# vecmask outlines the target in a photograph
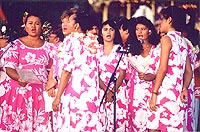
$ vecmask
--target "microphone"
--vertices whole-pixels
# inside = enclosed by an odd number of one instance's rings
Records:
[[[130,46],[127,47],[127,50],[121,50],[122,47],[120,45],[116,51],[117,53],[128,54],[130,51]]]
[[[142,44],[146,41],[142,39],[141,39],[139,40],[140,44]]]

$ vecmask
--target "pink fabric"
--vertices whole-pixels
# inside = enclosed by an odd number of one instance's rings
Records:
[[[41,131],[45,132],[46,131],[50,131],[48,127],[50,123],[49,120],[48,113],[45,112],[44,105],[44,100],[42,92],[44,91],[45,82],[47,81],[47,68],[50,67],[51,59],[50,59],[54,54],[54,46],[49,43],[45,42],[43,46],[39,48],[31,48],[26,46],[19,40],[15,40],[13,46],[7,53],[5,60],[5,67],[9,67],[14,68],[14,66],[24,69],[32,69],[37,76],[43,83],[41,84],[32,84],[28,83],[25,87],[21,87],[17,82],[9,78],[7,81],[9,83],[3,83],[3,87],[6,93],[0,97],[1,106],[2,113],[0,125],[0,130],[6,130],[14,132],[20,131],[24,131],[28,132],[37,131],[37,132]]]
[[[172,48],[170,52],[168,64],[168,69],[164,79],[160,88],[159,87],[159,92],[157,96],[157,110],[158,111],[154,112],[149,109],[148,114],[147,128],[152,129],[157,129],[163,131],[171,131],[182,132],[183,130],[184,110],[184,105],[185,104],[181,103],[180,96],[182,88],[184,69],[185,67],[186,57],[188,53],[187,51],[187,47],[186,43],[181,36],[179,32],[178,32],[171,31],[166,34],[171,38],[172,44]],[[157,58],[161,55],[155,54],[156,59]],[[156,64],[154,64],[156,68],[157,67],[159,66],[159,63]]]
[[[147,131],[146,124],[147,126],[147,110],[149,109],[148,105],[149,103],[149,99],[151,95],[152,87],[153,83],[152,81],[148,81],[140,80],[138,76],[138,73],[135,68],[132,67],[130,63],[129,66],[127,76],[128,74],[130,79],[127,84],[127,85],[129,89],[129,93],[128,112],[128,131],[130,132],[134,132],[138,131],[142,132]],[[145,72],[143,73],[150,73],[154,74],[155,69],[151,71],[149,69],[148,71],[149,65],[154,64],[156,63],[154,57],[152,60],[153,51],[154,51],[156,47],[154,46],[152,46],[148,56],[147,56],[145,61],[146,65],[143,65]],[[138,63],[141,63],[144,61],[141,62],[141,58],[144,58],[140,55],[136,55],[135,58],[136,58]]]
[[[91,44],[93,42],[97,43],[97,40],[93,40],[81,33],[72,33],[70,37],[65,42],[64,50],[63,55],[65,56],[60,58],[64,64],[60,64],[62,65],[64,70],[71,72],[71,77],[63,94],[61,99],[60,112],[53,112],[54,114],[53,120],[54,126],[54,131],[57,132],[92,132],[92,131],[96,132],[99,130],[98,125],[98,111],[100,103],[98,99],[98,91],[99,87],[98,78],[98,72],[96,54],[91,54],[90,50],[88,49],[87,44]]]
[[[195,109],[196,111],[195,107],[198,107],[194,104],[196,103],[195,100],[195,94],[194,89],[195,91],[194,87],[195,83],[194,85],[194,73],[190,84],[188,88],[188,100],[185,113],[185,121],[184,121],[186,126],[185,129],[187,131],[195,131]],[[191,48],[188,43],[188,54],[190,61],[192,69],[193,72],[194,70],[195,64],[197,56],[195,53],[193,53]]]
[[[116,51],[119,45],[115,45],[112,50],[110,54],[107,56],[105,55],[103,50],[103,46],[101,46],[100,51],[98,54],[100,65],[99,63],[99,68],[100,72],[99,73],[100,77],[106,86],[108,83],[112,74],[113,73],[116,66],[121,55],[121,53],[117,53]],[[126,116],[128,108],[127,104],[128,98],[128,94],[127,96],[128,90],[127,92],[127,87],[124,81],[117,92],[116,97],[117,98],[116,103],[117,101],[116,108],[116,131],[121,132],[126,131],[127,123],[127,116]],[[100,113],[101,129],[98,131],[106,131],[110,132],[114,130],[113,117],[114,117],[113,102],[108,102],[106,103],[104,102],[101,107],[100,109]],[[120,69],[125,70],[126,70],[128,65],[127,60],[125,56],[123,56],[118,68],[116,72],[116,78],[118,78]],[[100,100],[102,99],[104,92],[103,90],[99,90]],[[110,86],[112,88],[114,87],[114,83],[112,82]]]

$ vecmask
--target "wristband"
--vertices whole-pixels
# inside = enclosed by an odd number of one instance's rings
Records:
[[[159,93],[152,91],[152,94],[156,94],[157,95]]]

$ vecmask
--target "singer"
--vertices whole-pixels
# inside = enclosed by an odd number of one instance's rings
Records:
[[[156,46],[159,42],[159,37],[153,25],[150,20],[149,20],[145,17],[139,17],[137,18],[131,18],[133,19],[137,19],[134,21],[132,20],[133,23],[130,25],[135,25],[135,30],[130,30],[135,32],[130,32],[130,36],[135,36],[131,34],[135,34],[137,39],[137,40],[132,41],[137,43],[134,43],[131,45],[138,46],[138,50],[135,50],[135,52],[131,51],[131,57],[129,57],[129,62],[128,72],[125,78],[129,78],[127,84],[130,90],[128,96],[129,94],[130,101],[128,105],[128,115],[130,116],[128,122],[128,131],[134,132],[139,131],[147,131],[146,125],[147,121],[147,117],[148,103],[151,93],[152,81],[145,75],[153,72],[148,71],[150,63],[155,63],[151,56],[152,56],[152,53],[156,47]],[[136,42],[139,41],[139,43]]]
[[[127,99],[128,97],[126,96],[127,88],[124,80],[125,74],[127,67],[127,61],[124,55],[123,57],[116,72],[116,87],[117,91],[116,96],[116,122],[113,122],[114,118],[114,106],[113,99],[114,83],[112,82],[107,93],[106,99],[105,100],[102,105],[103,105],[100,109],[100,119],[102,126],[102,130],[98,130],[101,131],[106,131],[113,132],[114,130],[114,123],[116,123],[116,131],[120,131],[121,132],[126,131],[127,123]],[[99,67],[100,73],[99,71],[100,83],[100,101],[106,89],[112,74],[113,73],[116,66],[121,55],[119,46],[121,46],[122,42],[120,34],[118,29],[116,26],[115,22],[112,20],[106,20],[101,26],[99,32],[100,32],[98,38],[100,44],[102,44],[100,48],[100,53],[98,53],[99,57]]]
[[[47,80],[47,73],[48,75],[47,68],[51,67],[52,58],[55,54],[54,45],[43,40],[40,37],[42,30],[42,20],[40,16],[36,13],[29,13],[26,19],[25,26],[25,30],[27,35],[19,38],[14,41],[12,46],[6,54],[5,59],[5,66],[6,72],[10,78],[8,80],[9,83],[5,84],[2,90],[4,93],[0,98],[0,102],[1,106],[0,106],[2,114],[0,124],[0,129],[5,131],[9,130],[10,131],[41,131],[46,132],[49,130],[48,126],[50,126],[49,114],[45,111],[43,94],[42,93],[44,89],[44,85]],[[17,72],[15,67],[17,67],[23,70],[32,70],[42,83],[43,84],[35,84],[23,81]]]

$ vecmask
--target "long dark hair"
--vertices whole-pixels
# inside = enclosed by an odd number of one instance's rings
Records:
[[[135,27],[137,24],[141,24],[146,26],[149,30],[150,32],[151,30],[151,33],[148,38],[149,43],[153,45],[157,45],[158,44],[160,40],[160,36],[158,35],[154,25],[153,24],[150,20],[143,16],[138,17],[136,18]]]
[[[134,17],[130,19],[129,22],[129,36],[126,43],[127,43],[129,50],[129,52],[133,55],[138,55],[142,53],[143,49],[143,48],[139,40],[137,40],[135,32],[136,28],[135,29],[136,25],[136,17],[135,19]]]
[[[120,44],[122,47],[122,39],[120,33],[116,24],[114,20],[108,19],[110,20],[108,20],[104,22],[103,23],[100,27],[99,32],[98,38],[98,42],[101,44],[105,44],[104,43],[102,35],[102,30],[105,25],[107,25],[107,24],[115,30],[114,43],[115,44]]]

